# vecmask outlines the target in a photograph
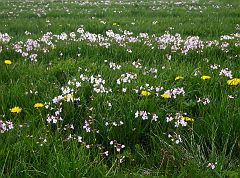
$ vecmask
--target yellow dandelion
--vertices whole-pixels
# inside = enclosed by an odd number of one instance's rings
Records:
[[[194,122],[194,119],[189,117],[182,117],[182,121],[183,120],[187,122]]]
[[[6,60],[3,62],[7,65],[11,65],[12,63],[12,61],[10,60]]]
[[[167,99],[171,98],[171,95],[167,93],[163,93],[165,94],[160,95],[161,97]]]
[[[240,85],[240,78],[234,78],[232,79],[227,81],[227,84],[233,86]]]
[[[204,75],[200,78],[203,80],[208,80],[212,78],[209,76]]]
[[[185,78],[181,76],[177,76],[175,79],[175,81],[179,80],[183,80]]]
[[[15,113],[20,113],[22,110],[23,109],[17,106],[16,106],[12,108],[11,107],[10,112]]]
[[[152,94],[148,91],[144,90],[142,91],[141,92],[141,96],[148,96]]]
[[[35,105],[34,103],[34,108],[40,108],[44,107],[44,104],[42,103],[36,103]]]

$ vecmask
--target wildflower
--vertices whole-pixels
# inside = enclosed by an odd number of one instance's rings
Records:
[[[184,97],[185,93],[185,92],[182,86],[181,88],[179,87],[176,88],[170,89],[171,90],[166,90],[163,95],[160,95],[164,98],[174,98],[174,100],[177,96],[178,95],[183,95]]]
[[[153,114],[152,118],[152,122],[153,121],[157,122],[158,118],[159,117],[155,114]]]
[[[125,93],[126,93],[127,89],[128,88],[122,88],[122,92]]]
[[[121,67],[121,65],[117,65],[116,63],[110,62],[109,65],[110,68],[114,70],[120,69]]]
[[[115,21],[112,25],[114,26],[118,25]]]
[[[234,96],[230,95],[228,95],[228,98],[232,99],[236,98]]]
[[[221,66],[216,64],[211,64],[210,67],[211,69],[215,70],[219,68]]]
[[[206,166],[213,170],[214,169],[216,168],[217,162],[213,163],[210,163]]]
[[[109,151],[105,151],[104,153],[103,151],[103,155],[108,156],[109,155]]]
[[[0,133],[3,133],[12,129],[13,129],[13,123],[10,121],[4,121],[0,120]]]
[[[180,135],[179,135],[174,132],[174,135],[168,134],[168,138],[172,139],[170,140],[176,143],[177,144],[182,143],[182,139]]]
[[[64,99],[64,97],[60,95],[61,96],[57,96],[51,101],[55,104],[59,102],[63,99]]]
[[[182,117],[182,121],[183,120],[187,122],[194,122],[194,119],[189,117]]]
[[[78,136],[77,139],[79,143],[82,143],[82,137],[80,136]]]
[[[180,135],[176,135],[176,138],[175,143],[177,144],[182,143],[182,140]]]
[[[9,110],[13,113],[20,113],[22,110],[23,109],[17,106],[12,108]]]
[[[223,75],[230,78],[231,80],[232,78],[232,73],[230,69],[226,68],[224,69],[222,69],[219,74],[220,76]]]
[[[175,79],[175,81],[179,80],[183,80],[185,78],[181,76],[177,76]]]
[[[167,99],[171,98],[171,95],[167,93],[163,93],[165,94],[160,95],[161,97]]]
[[[67,94],[63,97],[64,99],[65,100],[68,102],[73,101],[73,94]]]
[[[234,78],[232,79],[227,81],[227,84],[233,86],[240,85],[240,78]]]
[[[120,165],[122,162],[123,164],[123,162],[125,158],[125,156],[121,156],[119,160]]]
[[[166,122],[170,122],[175,119],[170,115],[166,117]]]
[[[210,103],[210,99],[208,98],[198,98],[197,103],[201,103],[205,105],[209,104]]]
[[[148,119],[148,115],[150,115],[150,113],[146,111],[139,111],[135,112],[135,118],[141,117],[143,121],[144,120],[147,120]]]
[[[141,96],[148,96],[152,94],[148,91],[144,90],[141,91]]]
[[[12,63],[12,61],[10,60],[6,60],[3,62],[7,65],[11,65]]]
[[[203,80],[208,80],[212,78],[210,76],[206,76],[204,75],[200,78]]]
[[[34,108],[40,108],[44,107],[44,104],[42,103],[36,103],[35,105],[34,103]]]

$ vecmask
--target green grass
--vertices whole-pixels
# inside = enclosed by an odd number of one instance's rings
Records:
[[[240,105],[239,84],[231,87],[226,83],[230,78],[219,74],[222,69],[228,68],[232,73],[233,78],[240,78],[239,45],[240,2],[236,1],[185,1],[181,4],[167,1],[135,1],[111,1],[111,4],[95,1],[83,4],[79,1],[17,1],[0,0],[0,34],[8,33],[12,38],[7,44],[0,39],[0,122],[12,121],[14,128],[0,134],[0,177],[190,177],[229,177],[236,178],[240,176],[240,132],[239,109]],[[74,32],[80,37],[77,31],[81,27],[89,33],[102,35],[110,45],[107,49],[97,42],[86,39],[79,41],[70,40],[69,33]],[[14,43],[24,43],[29,39],[35,39],[39,46],[28,53],[38,55],[35,63],[14,50]],[[181,36],[179,50],[173,51],[170,44],[164,49],[159,49],[160,44],[154,39],[168,33],[174,36],[178,32]],[[108,29],[122,36],[125,30],[133,33],[125,36],[123,40],[144,39],[139,37],[139,33],[148,33],[149,38],[136,43],[126,42],[121,46],[120,42],[106,37]],[[186,55],[180,52],[188,36],[198,36],[205,48],[190,50]],[[193,123],[189,121],[186,127],[175,127],[174,121],[167,122],[165,118],[171,114],[174,118],[176,113],[187,113],[186,116],[194,119]],[[185,94],[167,99],[161,97],[164,91],[183,87]],[[104,81],[104,89],[111,92],[98,93],[93,81],[99,79],[99,74]],[[55,123],[47,123],[48,116],[52,115],[60,108],[62,120]],[[127,73],[138,76],[130,82],[117,84],[117,80]],[[52,32],[52,45],[44,43],[40,38],[48,32]],[[136,111],[148,111],[148,119],[135,118]],[[181,136],[182,142],[178,144],[167,135],[177,135]],[[64,32],[68,34],[68,40],[59,40],[56,36]],[[20,113],[9,112],[15,105],[23,108]],[[207,48],[206,43],[217,40],[221,44]],[[234,38],[229,40],[220,40],[221,36],[235,34]],[[43,103],[49,108],[34,108],[34,103]],[[122,66],[114,71],[109,66],[111,62]],[[58,103],[51,102],[55,97],[60,95],[64,98]],[[206,105],[197,101],[207,97],[211,102]],[[68,96],[62,91],[64,87],[72,89]],[[201,79],[201,75],[208,75],[212,78],[206,81]],[[220,47],[225,41],[230,45],[225,48],[227,52]],[[215,169],[211,169],[207,164],[217,162]],[[141,96],[142,90],[152,93],[148,96]],[[175,81],[175,76],[184,76],[183,80]],[[133,65],[133,61],[142,63],[139,68]],[[85,131],[86,122],[90,125],[90,132]],[[158,117],[157,121],[150,121],[155,113]],[[10,66],[3,62],[8,59],[13,62]],[[210,68],[212,64],[221,65],[216,69]],[[159,91],[155,91],[156,87],[164,87]],[[81,86],[76,88],[76,82],[80,82]],[[22,50],[27,53],[25,44]],[[118,153],[116,148],[123,146]],[[89,78],[85,81],[81,76]],[[171,54],[171,61],[167,58]],[[44,47],[48,52],[43,52]]]

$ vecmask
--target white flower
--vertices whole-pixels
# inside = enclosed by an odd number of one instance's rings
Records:
[[[136,111],[135,114],[135,118],[139,117],[139,111]]]
[[[0,120],[0,133],[3,133],[10,130],[14,128],[13,125],[14,124],[10,121],[4,121]]]
[[[80,136],[77,137],[79,143],[82,143],[82,137]]]
[[[152,119],[152,121],[157,121],[158,120],[158,116],[155,114],[153,114]]]
[[[212,170],[216,168],[217,162],[213,163],[210,163],[206,166],[208,167],[212,169]]]
[[[230,69],[226,68],[224,69],[222,69],[219,74],[220,76],[223,75],[231,79],[232,77],[232,73]]]

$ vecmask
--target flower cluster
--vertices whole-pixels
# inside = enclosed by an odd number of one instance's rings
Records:
[[[137,87],[134,89],[132,90],[136,92],[135,93],[139,94],[139,92],[141,96],[148,96],[152,94],[156,94],[154,95],[159,96],[159,92],[163,90],[163,87],[161,86],[151,86],[150,84],[146,83],[145,85],[138,87]]]
[[[6,121],[0,120],[0,133],[3,133],[8,131],[12,129],[13,129],[13,123],[10,121]]]
[[[110,62],[109,65],[110,69],[117,70],[121,69],[121,65],[119,65],[113,62]]]
[[[184,96],[185,94],[185,92],[182,86],[181,88],[179,87],[177,88],[175,88],[168,90],[165,91],[164,94],[161,95],[161,97],[166,98],[174,98],[174,99],[178,96],[176,95],[180,95]]]
[[[154,122],[158,121],[158,117],[156,113],[152,113],[152,114],[146,111],[136,111],[135,114],[135,118],[141,118],[143,120],[148,120],[150,116],[151,121],[156,121]]]
[[[184,113],[177,112],[177,114],[176,112],[174,116],[172,113],[168,114],[166,118],[166,122],[170,122],[174,121],[174,127],[180,127],[178,126],[186,127],[188,122],[194,122],[194,119],[193,119],[189,117],[183,116],[188,114]]]
[[[232,79],[233,75],[232,77],[232,71],[230,69],[226,68],[224,69],[222,69],[219,74],[220,76],[223,75],[231,79]]]
[[[106,35],[101,34],[97,34],[86,31],[82,26],[75,31],[77,32],[70,32],[69,34],[65,32],[61,32],[60,34],[54,34],[51,32],[47,32],[40,37],[36,39],[29,38],[25,41],[17,41],[11,45],[6,48],[11,48],[17,53],[19,53],[22,57],[31,61],[37,61],[39,54],[45,54],[50,52],[55,49],[58,43],[67,42],[64,44],[68,44],[68,42],[79,42],[84,43],[90,46],[96,46],[104,48],[108,48],[113,45],[117,45],[120,47],[124,48],[127,52],[132,53],[131,45],[136,44],[140,44],[150,48],[150,50],[157,48],[160,50],[166,50],[171,49],[171,53],[179,52],[185,55],[192,51],[201,52],[205,49],[216,47],[228,54],[230,46],[239,46],[240,43],[238,41],[240,37],[238,33],[227,35],[221,36],[219,40],[207,41],[202,40],[197,36],[189,36],[184,38],[179,34],[170,34],[167,30],[162,36],[157,36],[156,34],[150,35],[146,33],[140,33],[136,36],[132,35],[135,33],[125,30],[119,30],[123,33],[116,33],[112,30],[105,31]],[[0,33],[0,43],[10,43],[11,37],[6,33]],[[137,68],[141,68],[141,64],[137,61],[132,64]],[[110,64],[112,68],[119,68],[120,66],[114,66],[114,64]],[[155,72],[152,69],[151,72]],[[0,53],[2,50],[1,46]],[[61,52],[61,57],[63,54]],[[79,56],[79,53],[76,55]],[[29,33],[26,34],[30,35]]]
[[[110,125],[116,127],[120,126],[124,124],[123,121],[119,121],[119,122],[114,121],[112,122],[105,122],[105,126],[109,126]]]
[[[62,108],[60,108],[56,110],[52,115],[48,114],[47,117],[47,122],[50,123],[56,124],[58,122],[63,120],[60,114],[61,114],[62,110]]]
[[[127,73],[124,74],[123,73],[119,79],[117,79],[117,84],[126,83],[131,83],[132,80],[136,80],[137,78],[137,74]]]
[[[213,170],[216,168],[217,164],[217,162],[213,163],[208,163],[207,167]]]
[[[115,140],[111,141],[110,140],[110,145],[111,145],[115,146],[113,147],[116,148],[116,151],[119,152],[124,148],[125,148],[125,145],[124,144],[120,144]]]
[[[177,144],[182,143],[182,139],[180,134],[179,136],[178,134],[174,132],[173,134],[168,134],[168,138],[170,138],[172,142],[175,142]]]
[[[182,143],[181,130],[185,127],[187,127],[188,123],[193,123],[194,121],[194,119],[190,117],[187,116],[187,113],[178,112],[174,114],[171,113],[167,114],[166,119],[167,124],[168,122],[171,126],[172,125],[172,131],[168,133],[168,138],[170,138],[172,142],[175,142],[177,144]],[[171,123],[173,122],[173,125],[169,123]]]
[[[11,37],[6,33],[1,33],[0,31],[0,43],[9,43],[11,39]],[[1,51],[0,50],[0,52],[1,52]]]
[[[210,99],[208,98],[198,98],[197,103],[203,103],[201,104],[206,105],[210,103]]]
[[[105,81],[102,77],[101,75],[93,76],[93,74],[90,78],[90,82],[93,86],[93,91],[95,91],[97,93],[111,93],[112,91],[112,89],[111,88],[107,88],[104,86],[105,82]]]

